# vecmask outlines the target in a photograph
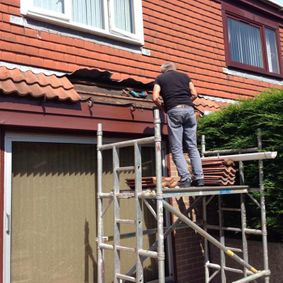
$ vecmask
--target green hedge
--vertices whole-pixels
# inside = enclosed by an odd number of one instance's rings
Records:
[[[262,94],[251,100],[247,100],[230,106],[218,112],[202,117],[199,121],[199,135],[205,134],[206,138],[206,148],[209,150],[215,149],[240,148],[244,148],[257,146],[257,139],[256,135],[257,129],[261,129],[263,145],[263,149],[269,151],[279,151],[276,160],[268,160],[264,161],[264,181],[266,192],[267,222],[269,231],[273,235],[279,235],[283,240],[283,90],[272,90]],[[247,183],[252,186],[258,184],[258,168],[256,164],[252,163],[245,171]],[[253,217],[252,221],[259,226],[258,217]],[[252,210],[248,212],[253,216],[256,208],[252,206]]]

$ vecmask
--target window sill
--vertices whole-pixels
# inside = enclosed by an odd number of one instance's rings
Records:
[[[268,78],[281,80],[283,79],[283,75],[279,73],[273,73],[268,71],[263,68],[261,68],[240,63],[232,61],[228,58],[226,62],[229,69],[247,73],[254,74],[259,76],[263,76]]]
[[[55,34],[58,34],[66,37],[70,37],[92,42],[103,45],[111,47],[116,48],[130,52],[150,56],[150,50],[145,49],[139,44],[135,44],[124,42],[120,40],[116,40],[114,39],[108,38],[94,34],[83,32],[49,23],[25,17],[21,17],[10,15],[10,22],[13,24],[32,29],[40,31],[43,31]]]
[[[226,74],[235,76],[242,77],[249,79],[251,79],[268,83],[279,85],[283,85],[283,80],[278,78],[271,78],[267,76],[263,75],[256,74],[252,74],[248,72],[244,71],[241,71],[229,68],[223,68],[223,73]]]
[[[104,37],[118,41],[121,41],[127,43],[136,45],[141,46],[144,44],[144,40],[143,36],[130,37],[125,35],[119,35],[103,30],[98,29],[94,30],[94,28],[88,27],[86,27],[70,22],[47,16],[42,15],[37,13],[29,12],[23,15],[26,19],[30,18],[36,20],[45,22],[51,24],[59,26],[57,27],[62,27],[83,32],[86,33]]]

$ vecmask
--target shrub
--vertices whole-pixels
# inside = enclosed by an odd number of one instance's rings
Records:
[[[257,139],[256,134],[258,128],[262,133],[262,140],[263,150],[268,151],[277,151],[278,153],[276,160],[268,160],[264,161],[264,181],[266,198],[267,218],[267,225],[272,235],[280,235],[283,240],[283,90],[271,90],[260,95],[253,99],[243,101],[238,104],[232,105],[218,112],[202,117],[199,121],[199,135],[206,135],[206,148],[210,150],[214,149],[241,148],[245,148],[257,146]],[[245,169],[245,174],[251,186],[258,184],[258,168],[254,164]],[[255,225],[259,226],[259,217],[252,219]],[[253,214],[254,208],[249,212]]]

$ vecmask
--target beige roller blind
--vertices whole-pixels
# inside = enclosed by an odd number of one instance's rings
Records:
[[[12,190],[12,231],[11,254],[11,282],[46,283],[62,283],[95,282],[96,272],[96,247],[95,243],[96,233],[95,181],[96,163],[94,145],[57,144],[39,143],[18,143],[13,143],[13,152],[12,169],[13,173]]]
[[[96,149],[94,145],[76,144],[14,142],[12,149],[12,226],[11,249],[11,283],[96,283]],[[113,181],[112,166],[112,152],[106,152],[103,156],[103,181],[104,191],[111,190]],[[143,148],[142,160],[144,176],[152,176],[154,171],[154,152],[152,148]],[[113,232],[113,210],[110,202],[105,201],[104,205],[105,211],[104,219],[105,227],[105,234],[109,236],[109,243],[112,244]],[[122,235],[121,245],[135,247],[135,226],[123,225],[121,229]],[[134,219],[135,209],[134,200],[121,200],[121,218]],[[145,282],[157,278],[157,264],[155,260],[147,259],[144,264],[145,272]],[[107,283],[113,282],[113,257],[111,252],[106,252],[105,276]],[[121,166],[133,165],[133,149],[126,148],[121,151]],[[132,254],[122,253],[121,258],[122,272],[126,273],[135,261]],[[144,229],[156,228],[156,221],[145,206],[144,211]],[[144,236],[144,249],[148,248],[155,240],[155,232]],[[125,178],[135,176],[132,171],[121,174],[121,188],[126,188]]]

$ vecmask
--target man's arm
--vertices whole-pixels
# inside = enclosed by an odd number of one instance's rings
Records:
[[[152,99],[156,106],[160,108],[164,107],[163,106],[163,103],[160,95],[161,87],[157,84],[155,84],[154,87],[152,97],[153,95]]]
[[[194,86],[194,85],[191,81],[189,84],[189,87],[191,95],[192,101],[194,101],[198,96],[196,89]]]

